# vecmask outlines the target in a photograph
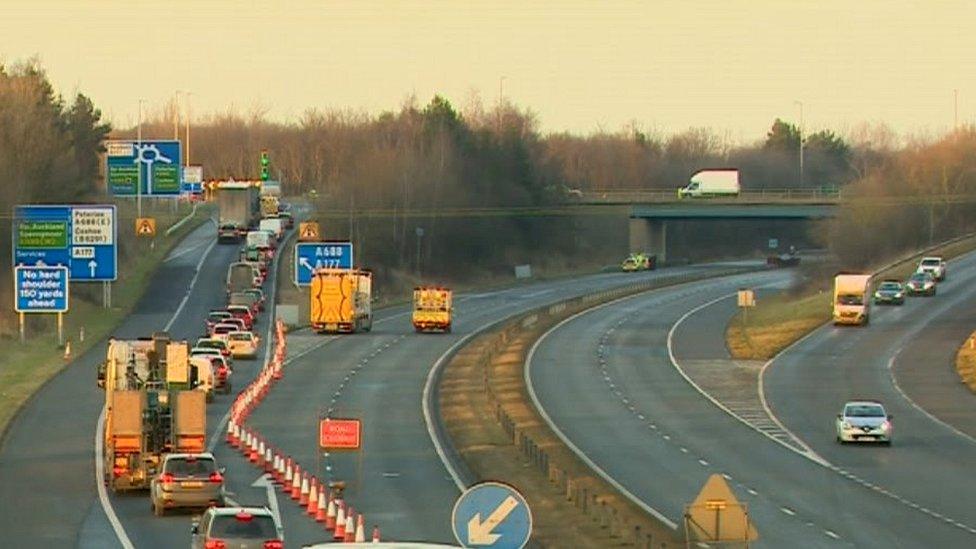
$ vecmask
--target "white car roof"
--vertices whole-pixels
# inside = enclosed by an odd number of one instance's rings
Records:
[[[860,406],[875,405],[879,406],[884,407],[882,403],[878,401],[874,400],[858,400],[854,401],[849,401],[845,404],[845,408],[848,406]]]
[[[212,354],[221,355],[221,351],[219,349],[210,347],[193,347],[190,351],[190,355],[197,354]]]
[[[214,459],[214,455],[209,452],[203,452],[201,453],[171,453],[166,455],[164,459],[179,458],[185,458],[192,457],[198,459]]]

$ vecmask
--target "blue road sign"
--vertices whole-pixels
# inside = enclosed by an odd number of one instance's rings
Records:
[[[300,286],[310,285],[314,271],[320,268],[349,269],[353,268],[353,248],[351,242],[335,242],[296,243],[294,271],[295,275],[294,283]]]
[[[112,205],[20,205],[15,208],[13,224],[13,265],[63,265],[69,269],[70,279],[77,282],[92,281],[114,281],[117,277],[117,240],[116,207]]]
[[[531,512],[523,496],[513,487],[498,482],[483,482],[468,488],[456,501],[452,514],[452,526],[457,541],[464,547],[480,547],[498,549],[522,549],[528,541],[532,530],[532,517]]]
[[[69,308],[69,279],[67,266],[16,266],[15,271],[15,311],[19,313],[58,313],[67,312]]]
[[[106,185],[109,192],[116,196],[136,196],[141,175],[141,194],[147,196],[178,196],[181,192],[183,177],[182,171],[181,144],[175,140],[154,140],[132,141],[111,141],[106,143]]]

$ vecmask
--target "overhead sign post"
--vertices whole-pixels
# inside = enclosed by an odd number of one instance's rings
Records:
[[[25,340],[25,314],[46,313],[56,313],[58,317],[58,341],[60,346],[63,342],[63,314],[69,310],[69,269],[65,266],[29,266],[22,265],[14,267],[15,295],[15,310],[19,315],[21,341]]]
[[[102,281],[114,281],[117,277],[117,240],[116,207],[112,205],[20,205],[15,208],[13,234],[13,265],[61,265],[68,268],[70,279],[75,282]]]
[[[344,269],[351,269],[353,265],[353,247],[351,242],[344,241],[340,242],[300,242],[295,244],[294,283],[299,286],[310,286],[314,271],[321,268]]]
[[[115,196],[159,196],[178,197],[182,188],[182,150],[180,142],[176,140],[147,140],[137,141],[128,140],[124,141],[111,141],[106,144],[106,184],[108,192]]]
[[[532,515],[525,499],[515,488],[498,482],[483,482],[468,488],[457,500],[452,512],[452,525],[454,534],[458,542],[464,547],[482,547],[494,549],[522,549],[527,543],[532,533]]]

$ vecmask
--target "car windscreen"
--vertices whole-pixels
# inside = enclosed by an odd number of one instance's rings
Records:
[[[221,349],[225,348],[225,343],[219,340],[202,340],[197,343],[196,347],[205,348]]]
[[[229,336],[231,340],[238,341],[250,341],[253,339],[252,334],[247,332],[241,333],[231,333]]]
[[[217,313],[210,313],[208,316],[208,320],[216,322],[228,317],[231,316],[229,313],[223,312]]]
[[[941,261],[937,259],[925,259],[921,261],[921,265],[926,266],[937,266],[939,265]]]
[[[863,305],[863,295],[847,294],[838,295],[837,302],[842,305]]]
[[[189,459],[182,457],[172,457],[167,459],[164,465],[164,472],[170,473],[177,477],[206,477],[216,470],[214,460],[210,458],[203,458]]]
[[[889,282],[887,283],[883,283],[879,286],[879,290],[886,291],[897,291],[901,289],[899,283]]]
[[[238,328],[235,326],[218,326],[214,328],[214,333],[221,334],[226,334],[236,330]]]
[[[914,275],[913,275],[910,280],[916,282],[925,282],[931,280],[931,279],[930,275],[923,273],[919,273]]]
[[[273,517],[264,515],[251,515],[246,519],[241,519],[234,515],[216,515],[213,520],[210,528],[209,537],[221,539],[262,539],[267,540],[278,538]]]
[[[846,407],[845,416],[850,417],[883,417],[885,416],[883,408],[881,406],[873,405],[854,405]]]

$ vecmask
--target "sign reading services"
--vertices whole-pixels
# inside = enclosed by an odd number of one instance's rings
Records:
[[[117,246],[116,209],[114,205],[20,205],[15,208],[13,228],[13,265],[62,265],[68,268],[71,279],[75,281],[111,281],[117,279]]]

